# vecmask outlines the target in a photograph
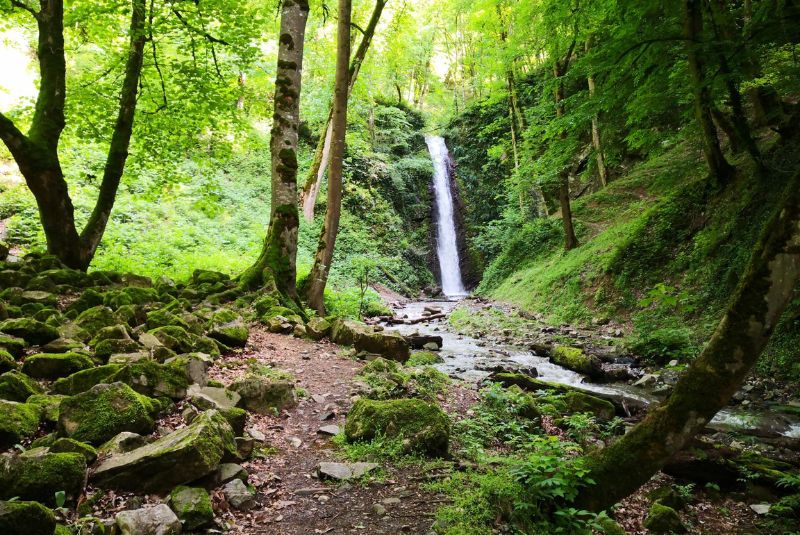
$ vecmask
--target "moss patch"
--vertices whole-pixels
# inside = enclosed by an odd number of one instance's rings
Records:
[[[42,353],[29,356],[25,360],[23,364],[22,371],[29,376],[40,379],[52,380],[68,376],[74,373],[93,367],[94,363],[91,358],[83,354],[77,353],[66,353],[56,354]]]
[[[0,448],[4,449],[12,446],[18,443],[23,439],[31,436],[38,430],[40,419],[40,410],[36,407],[32,405],[8,401],[0,400]]]

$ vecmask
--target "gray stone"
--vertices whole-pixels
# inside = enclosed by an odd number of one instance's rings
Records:
[[[318,432],[319,434],[328,435],[334,436],[340,433],[341,430],[339,426],[335,425],[328,425],[319,428]]]
[[[170,506],[180,521],[184,529],[192,531],[212,523],[214,518],[213,506],[209,494],[205,489],[194,487],[177,487],[170,493]]]
[[[109,357],[108,364],[129,364],[146,360],[152,360],[151,353],[142,351],[143,352],[125,353],[121,353],[113,354]]]
[[[748,507],[752,510],[758,515],[764,515],[768,514],[771,508],[771,505],[766,503],[761,503],[757,504],[752,504]]]
[[[145,437],[135,433],[129,432],[121,432],[99,447],[98,452],[98,456],[105,456],[120,453],[125,453],[141,447],[145,445],[146,441]]]
[[[258,376],[249,376],[230,385],[229,389],[242,396],[238,406],[260,414],[270,415],[297,404],[293,384],[287,381],[274,381]]]
[[[205,410],[211,409],[224,410],[230,409],[235,407],[239,404],[241,397],[238,393],[224,388],[205,386],[201,386],[194,384],[189,386],[187,393],[187,397],[191,403],[200,409]]]
[[[165,504],[135,510],[123,511],[117,514],[116,519],[116,525],[120,535],[180,535],[182,532],[182,526],[180,521],[173,511]]]
[[[648,387],[653,385],[658,381],[658,376],[653,374],[646,374],[635,382],[633,386],[644,387]]]
[[[223,486],[223,492],[228,503],[235,509],[245,511],[252,509],[256,505],[255,498],[255,493],[248,488],[240,479],[234,479]]]
[[[333,479],[340,481],[344,481],[353,479],[357,479],[378,468],[379,464],[362,462],[352,463],[322,462],[318,468],[318,472],[321,478]]]

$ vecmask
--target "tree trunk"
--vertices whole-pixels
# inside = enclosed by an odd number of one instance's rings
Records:
[[[702,37],[703,21],[700,0],[684,0],[684,36],[686,40],[688,63],[693,86],[695,115],[701,130],[705,158],[712,178],[718,185],[723,186],[729,182],[733,172],[732,166],[728,163],[723,154],[720,146],[716,128],[711,115],[712,97],[705,74],[705,65],[698,45]]]
[[[785,308],[792,299],[794,289],[800,280],[800,173],[796,173],[789,182],[781,205],[764,230],[726,313],[708,344],[679,380],[669,398],[662,404],[651,409],[643,421],[609,447],[591,454],[588,459],[591,477],[596,483],[582,490],[577,501],[578,506],[597,511],[607,508],[634,491],[648,480],[723,408],[741,385],[767,343]]]
[[[246,288],[266,287],[277,290],[288,304],[299,304],[296,287],[296,261],[299,220],[297,201],[297,155],[302,67],[306,24],[309,12],[308,0],[285,0],[282,5],[273,120],[270,145],[271,153],[271,217],[262,252],[254,264],[240,276],[240,283]]]
[[[308,172],[306,182],[300,196],[301,203],[305,220],[310,221],[314,219],[314,208],[324,174],[329,162],[331,138],[331,122],[333,114],[333,104],[327,118],[323,132],[318,142],[314,159]],[[388,0],[377,0],[373,12],[349,68],[348,94],[352,94],[359,72],[370,46],[383,11]]]
[[[571,208],[569,188],[569,171],[565,169],[559,174],[559,199],[564,232],[565,246],[565,250],[569,251],[578,247],[579,243],[574,231]],[[561,63],[557,61],[554,67],[554,75],[557,81],[555,91],[556,113],[557,117],[562,117],[564,113],[564,108],[563,101],[565,97],[563,84],[560,79],[566,74],[572,52],[574,48],[575,43],[574,40],[567,54]],[[563,132],[562,137],[566,137],[566,132]]]
[[[606,165],[604,157],[599,125],[599,113],[595,112],[592,117],[591,127],[592,143],[595,153],[598,170],[598,174],[602,186],[606,187],[608,183],[608,177]],[[595,98],[596,88],[596,84],[594,75],[590,73],[587,78],[587,82],[589,91],[590,99]],[[587,53],[590,49],[593,41],[592,36],[588,36],[585,46]]]
[[[63,0],[40,0],[40,9],[35,15],[38,27],[38,57],[41,81],[32,123],[27,136],[18,130],[11,120],[0,114],[0,137],[9,149],[36,200],[49,252],[58,257],[66,266],[85,271],[93,258],[106,226],[114,201],[127,156],[134,118],[145,37],[146,0],[132,0],[132,13],[130,31],[130,47],[120,99],[120,105],[97,201],[83,234],[79,235],[75,224],[74,209],[58,156],[60,135],[65,125],[66,64],[64,50],[63,23]]]
[[[339,7],[337,39],[337,53],[336,76],[333,109],[331,147],[326,215],[309,281],[307,297],[308,305],[318,312],[320,316],[325,315],[324,292],[333,258],[341,214],[343,161],[345,146],[345,137],[347,125],[347,111],[349,92],[349,77],[348,68],[350,53],[350,36],[351,0],[339,0]]]

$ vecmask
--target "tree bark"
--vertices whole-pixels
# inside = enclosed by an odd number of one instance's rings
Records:
[[[566,169],[560,172],[559,179],[559,203],[560,203],[565,243],[564,241],[565,250],[569,251],[578,247],[579,243],[575,234],[572,216],[570,199],[569,184],[569,171]],[[561,78],[566,74],[575,44],[574,39],[565,57],[560,61],[556,61],[554,68],[554,75],[556,79],[555,100],[557,117],[562,117],[564,113],[564,87]],[[567,136],[566,132],[562,132],[562,137]]]
[[[595,112],[592,117],[591,125],[592,143],[595,153],[596,161],[598,169],[598,174],[602,187],[606,187],[608,183],[608,175],[604,156],[599,124],[599,112]],[[590,99],[594,99],[596,92],[596,82],[593,74],[590,73],[587,78]],[[585,48],[587,52],[591,49],[593,39],[590,35],[586,40]]]
[[[800,280],[800,173],[796,173],[789,181],[781,205],[766,226],[755,248],[751,259],[725,314],[708,344],[679,380],[666,402],[650,410],[645,419],[612,445],[589,456],[590,477],[596,483],[582,490],[577,501],[578,506],[597,511],[607,508],[634,491],[648,480],[723,408],[741,385],[763,350]]]
[[[705,158],[707,162],[712,180],[720,186],[724,186],[729,182],[733,172],[733,168],[726,160],[721,149],[716,129],[711,115],[712,97],[705,74],[705,66],[699,46],[702,37],[703,23],[701,4],[701,0],[684,0],[684,34],[686,44],[689,70],[693,87],[695,116],[701,130]]]
[[[254,264],[240,276],[240,283],[247,288],[262,287],[279,292],[287,305],[295,304],[300,311],[296,285],[296,263],[299,216],[297,202],[297,152],[303,57],[306,25],[309,12],[308,0],[284,0],[282,4],[273,119],[270,144],[271,156],[271,217],[261,254]]]
[[[317,145],[314,159],[308,172],[307,177],[300,199],[303,209],[303,214],[306,221],[314,220],[314,208],[324,174],[329,162],[331,138],[331,123],[333,115],[333,105],[332,105],[325,123],[325,127]],[[360,70],[370,46],[385,6],[389,0],[376,0],[375,6],[368,24],[363,34],[362,38],[350,64],[349,71],[348,94],[352,94]]]
[[[339,0],[336,76],[332,119],[331,124],[331,147],[326,215],[319,241],[314,264],[310,275],[307,296],[308,305],[321,316],[325,315],[324,292],[333,258],[340,220],[342,196],[342,180],[349,91],[350,28],[352,0]]]
[[[36,200],[49,252],[59,258],[66,266],[76,269],[86,270],[93,258],[108,221],[128,153],[145,41],[145,0],[132,0],[132,15],[130,29],[130,47],[121,94],[117,121],[114,129],[98,198],[90,219],[83,232],[79,235],[75,224],[74,209],[58,156],[58,147],[61,133],[65,125],[66,71],[63,28],[63,0],[40,0],[40,11],[33,11],[38,27],[38,44],[37,53],[40,71],[40,86],[31,127],[27,136],[20,132],[11,120],[0,114],[0,137],[9,149]]]

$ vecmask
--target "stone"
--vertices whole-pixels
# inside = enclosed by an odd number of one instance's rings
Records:
[[[646,388],[655,385],[658,379],[658,376],[654,374],[646,374],[632,384],[634,386]]]
[[[75,319],[75,323],[82,329],[88,332],[92,336],[100,331],[102,328],[115,325],[118,321],[113,311],[108,307],[100,305],[85,310]]]
[[[83,344],[75,340],[61,337],[48,343],[42,347],[43,352],[48,353],[67,353],[77,349],[83,348]]]
[[[34,406],[39,410],[42,420],[51,423],[57,423],[59,415],[60,404],[66,396],[54,394],[50,395],[44,394],[35,394],[26,399],[27,404]]]
[[[658,503],[654,503],[649,510],[648,515],[644,522],[644,526],[652,533],[657,534],[682,533],[686,532],[686,528],[683,524],[677,512],[671,508]]]
[[[90,445],[70,438],[58,438],[49,448],[50,453],[78,453],[84,456],[88,465],[92,463],[97,459],[97,450]]]
[[[20,357],[29,344],[24,339],[6,334],[0,332],[0,346],[10,353],[13,357]]]
[[[0,505],[0,533],[11,535],[53,535],[56,527],[56,520],[53,512],[38,502],[30,501],[16,501],[10,502],[2,501]]]
[[[189,330],[189,325],[177,315],[165,309],[159,309],[147,313],[146,318],[146,326],[150,329],[167,326],[177,326]]]
[[[324,435],[334,436],[339,434],[342,430],[336,425],[328,425],[319,428],[318,433]]]
[[[15,497],[25,500],[35,500],[51,506],[56,506],[54,492],[64,491],[68,503],[73,503],[80,495],[83,489],[86,477],[86,459],[81,453],[49,453],[43,447],[36,450],[30,450],[20,455],[3,455],[0,459],[0,499],[9,499]]]
[[[209,364],[212,360],[209,355],[202,353],[190,353],[169,358],[164,361],[164,364],[168,365],[173,368],[182,371],[187,380],[191,384],[196,384],[204,387],[208,383],[207,372]]]
[[[167,397],[178,400],[185,397],[189,382],[183,370],[179,367],[175,367],[145,360],[124,366],[107,378],[107,382],[122,381],[141,394],[153,397]]]
[[[372,400],[361,398],[356,401],[347,417],[345,428],[345,436],[349,442],[370,441],[380,434],[389,438],[400,437],[406,441],[410,450],[433,456],[446,456],[449,440],[449,421],[445,413],[437,406],[418,399]]]
[[[59,394],[70,395],[74,395],[83,392],[100,383],[108,382],[108,379],[124,367],[117,364],[108,364],[84,370],[58,380],[53,385],[53,391]]]
[[[42,393],[43,389],[32,379],[26,375],[16,371],[10,371],[0,375],[0,399],[4,399],[12,401],[24,402],[32,395]]]
[[[360,478],[379,467],[376,463],[361,462],[353,463],[323,462],[318,465],[317,471],[320,477],[324,479],[331,479],[339,481],[345,481]]]
[[[342,345],[352,345],[357,351],[362,352],[378,354],[385,358],[402,362],[407,361],[410,355],[410,349],[408,341],[401,335],[395,331],[376,332],[371,328],[359,322],[337,318],[333,323],[331,329],[331,339],[335,342]]]
[[[230,390],[235,392],[242,396],[238,406],[259,414],[270,415],[297,404],[294,387],[291,382],[279,380],[277,381],[254,375],[251,375],[228,386]]]
[[[12,401],[0,400],[0,449],[7,449],[19,443],[24,439],[33,436],[38,429],[40,421],[40,412],[35,406]]]
[[[311,318],[305,327],[307,335],[312,339],[317,341],[322,339],[329,335],[331,330],[331,324],[326,319],[316,316]]]
[[[22,371],[29,376],[38,379],[53,380],[65,377],[77,372],[93,367],[94,363],[90,357],[80,353],[41,353],[26,357],[22,367]]]
[[[760,503],[758,504],[752,504],[749,506],[751,510],[755,512],[756,514],[761,516],[766,515],[771,511],[771,505],[766,503]]]
[[[87,391],[64,400],[61,404],[57,431],[62,435],[93,444],[102,444],[123,431],[148,434],[154,430],[153,416],[162,408],[159,403],[136,392],[122,381],[109,384],[98,384]]]
[[[214,518],[214,514],[210,497],[208,493],[205,489],[193,487],[179,486],[174,489],[170,494],[170,507],[179,519],[184,529],[189,531],[193,531],[211,524]]]
[[[97,450],[99,455],[104,457],[110,455],[118,453],[126,453],[132,451],[145,445],[147,441],[144,437],[138,434],[130,432],[121,432],[102,445]]]
[[[602,363],[598,357],[587,354],[580,348],[565,346],[556,346],[551,353],[550,359],[553,363],[576,372],[586,375],[593,379],[598,379],[603,377]]]
[[[230,425],[218,411],[211,410],[201,414],[188,426],[177,430],[149,444],[129,452],[116,454],[100,463],[92,475],[92,481],[101,488],[111,488],[141,492],[154,492],[167,490],[196,480],[214,471],[224,457],[237,455],[233,431]]]
[[[27,318],[15,318],[0,322],[0,331],[9,335],[20,338],[33,345],[42,345],[59,338],[59,331],[54,327],[33,319]]]
[[[209,327],[208,337],[217,340],[230,347],[245,347],[249,336],[249,331],[243,319],[237,314],[230,310],[223,309],[216,312],[212,317]]]
[[[104,340],[130,340],[131,338],[127,328],[123,325],[118,324],[105,327],[96,332],[89,343],[90,347],[94,347]]]
[[[128,353],[120,353],[112,354],[108,359],[107,364],[118,364],[120,365],[131,364],[139,362],[152,360],[152,356],[149,352],[139,351],[140,352]]]
[[[221,388],[195,385],[191,385],[187,391],[187,396],[190,402],[201,410],[216,409],[221,410],[230,409],[236,407],[242,398],[237,392]]]
[[[107,359],[114,354],[120,354],[135,353],[139,352],[142,348],[136,341],[129,338],[122,338],[118,339],[106,339],[99,342],[94,348],[96,357],[103,359]]]
[[[174,512],[165,504],[139,509],[123,511],[116,515],[115,522],[119,535],[180,535],[182,531],[181,522]]]
[[[4,373],[8,371],[16,370],[17,364],[13,356],[9,352],[4,349],[0,348],[0,373]]]
[[[428,351],[436,351],[440,350],[440,349],[439,345],[433,342],[428,342],[423,345],[422,349]]]
[[[377,504],[373,504],[372,509],[375,514],[379,516],[385,516],[387,512],[386,508],[382,504],[376,503]]]
[[[611,420],[615,415],[616,411],[614,405],[609,401],[578,391],[570,391],[565,394],[563,399],[567,407],[568,412],[573,413],[591,413],[599,420],[606,421]]]
[[[21,294],[20,299],[22,302],[42,304],[48,306],[55,306],[57,303],[57,297],[52,293],[45,291],[26,291]]]
[[[233,479],[224,485],[223,492],[228,503],[235,509],[245,511],[252,509],[256,504],[255,497],[255,493],[251,490],[239,479]]]

